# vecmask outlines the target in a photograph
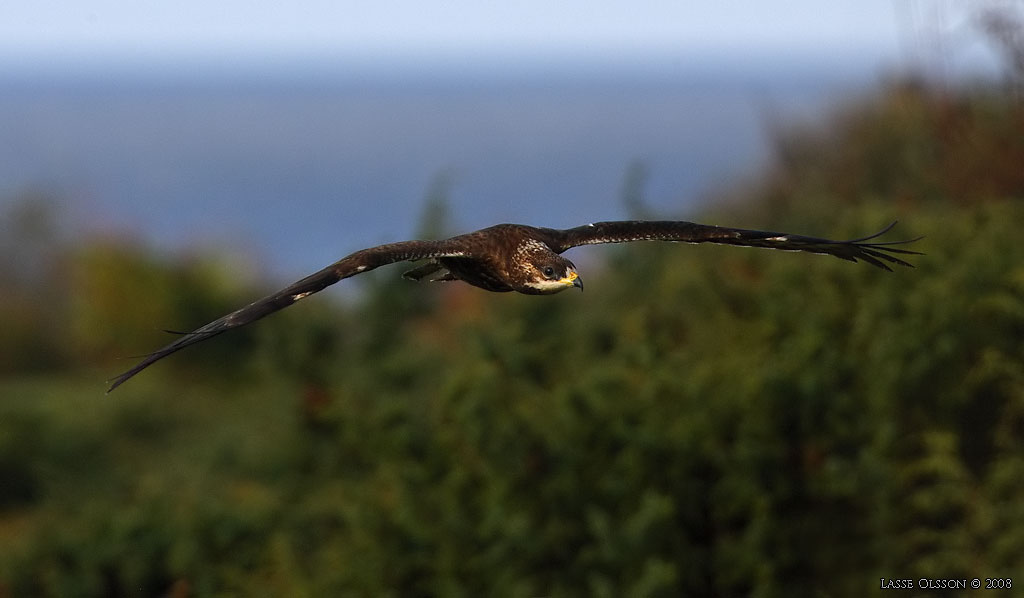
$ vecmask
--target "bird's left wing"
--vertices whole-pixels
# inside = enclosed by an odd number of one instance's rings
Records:
[[[290,305],[341,280],[391,263],[441,257],[461,257],[466,255],[462,248],[452,240],[438,241],[408,241],[383,245],[355,252],[327,267],[292,284],[284,289],[250,304],[202,326],[191,332],[182,334],[179,338],[162,348],[145,356],[138,364],[110,381],[108,393],[153,363],[190,345],[200,342],[237,327],[243,326]]]
[[[794,251],[802,251],[830,255],[853,262],[860,260],[886,270],[892,270],[885,262],[911,267],[913,266],[896,255],[920,255],[920,253],[894,246],[915,242],[921,238],[898,241],[878,242],[871,241],[891,230],[896,222],[871,235],[855,239],[841,241],[784,233],[714,226],[682,221],[614,221],[596,223],[565,230],[548,231],[552,237],[548,244],[555,251],[560,253],[572,247],[591,244],[618,243],[647,240],[699,243],[703,242]]]

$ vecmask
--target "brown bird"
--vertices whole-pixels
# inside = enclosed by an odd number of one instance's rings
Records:
[[[853,262],[860,260],[889,271],[888,263],[913,267],[896,255],[921,253],[893,246],[914,242],[920,238],[901,241],[869,242],[890,230],[897,222],[874,234],[856,239],[840,241],[783,233],[720,227],[681,221],[613,221],[595,223],[563,230],[512,224],[501,224],[442,240],[416,240],[386,244],[358,251],[270,296],[263,298],[183,335],[168,345],[146,356],[136,365],[112,380],[108,393],[151,364],[179,350],[224,332],[250,323],[286,307],[343,279],[400,261],[429,260],[403,275],[417,281],[429,276],[434,281],[462,281],[489,291],[500,292],[514,291],[526,294],[553,294],[569,288],[583,288],[582,282],[573,263],[560,255],[570,248],[583,245],[651,240],[696,243],[704,242],[826,254]]]

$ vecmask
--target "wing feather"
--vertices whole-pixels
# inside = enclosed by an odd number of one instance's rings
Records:
[[[683,221],[614,221],[595,223],[564,230],[555,231],[550,245],[554,251],[560,253],[572,247],[591,244],[618,243],[647,240],[696,243],[705,242],[750,247],[758,247],[782,250],[799,251],[830,255],[852,262],[860,260],[880,268],[891,271],[886,262],[909,267],[913,266],[896,255],[921,255],[918,252],[893,246],[915,242],[922,237],[902,241],[870,242],[894,228],[896,221],[872,235],[849,240],[835,240],[784,233],[715,226]]]
[[[138,364],[111,380],[108,393],[153,363],[188,346],[198,343],[235,328],[246,325],[284,308],[341,280],[391,263],[439,257],[460,257],[465,255],[465,250],[453,239],[443,241],[410,241],[388,244],[355,252],[329,266],[294,283],[283,289],[180,336],[174,341],[154,352],[146,355]]]

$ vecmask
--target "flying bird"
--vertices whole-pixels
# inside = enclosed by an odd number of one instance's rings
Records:
[[[427,261],[402,275],[410,280],[461,281],[492,292],[516,292],[533,295],[550,294],[583,286],[575,265],[560,254],[571,248],[584,245],[650,240],[695,243],[711,243],[827,254],[852,262],[860,260],[891,272],[890,264],[913,267],[897,255],[921,254],[898,246],[921,239],[881,242],[872,241],[890,230],[896,221],[875,234],[855,239],[840,241],[783,233],[714,226],[682,221],[613,221],[595,223],[563,230],[514,224],[501,224],[442,240],[416,240],[386,244],[357,251],[269,296],[265,297],[181,336],[161,349],[147,355],[135,366],[111,380],[108,393],[153,363],[188,346],[249,323],[288,306],[341,280],[386,265],[403,261]]]

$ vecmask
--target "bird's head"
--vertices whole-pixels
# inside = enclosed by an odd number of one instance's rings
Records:
[[[527,267],[527,275],[520,292],[532,294],[553,294],[571,288],[583,289],[583,284],[573,263],[557,254],[548,251],[532,255]]]

